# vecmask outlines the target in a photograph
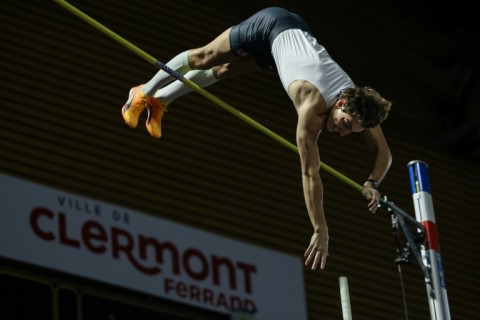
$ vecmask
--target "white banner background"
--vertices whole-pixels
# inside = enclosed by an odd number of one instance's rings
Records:
[[[300,258],[240,242],[124,208],[47,187],[9,176],[0,174],[0,256],[49,268],[128,288],[172,300],[224,313],[231,313],[231,306],[241,306],[251,311],[255,307],[256,319],[267,320],[290,319],[301,320],[306,319],[306,311],[303,281],[303,265]],[[163,255],[163,262],[156,259],[153,247],[148,247],[146,260],[140,256],[139,236],[149,237],[162,244],[172,243],[179,252],[179,274],[174,273],[172,256],[168,252]],[[227,259],[235,268],[230,274],[224,266],[218,269],[217,284],[214,280],[212,261],[213,256]],[[159,272],[149,275],[135,267],[130,259],[147,268],[156,267]],[[39,213],[32,221],[32,212]],[[132,243],[131,251],[125,247]],[[127,258],[130,251],[132,259]],[[116,237],[117,246],[113,245]]]

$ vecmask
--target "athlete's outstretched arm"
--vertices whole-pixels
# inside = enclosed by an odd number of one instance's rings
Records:
[[[388,145],[382,131],[381,127],[377,125],[377,127],[366,129],[361,133],[362,137],[366,144],[368,149],[375,155],[374,165],[368,179],[373,179],[380,183],[390,168],[392,161],[392,156]],[[377,209],[380,198],[380,193],[372,188],[371,182],[365,182],[362,192],[363,196],[369,201],[368,206],[370,211],[374,213]]]
[[[305,265],[315,269],[320,265],[320,269],[324,269],[328,253],[328,239],[329,241],[328,229],[323,206],[323,187],[319,172],[320,162],[320,157],[317,143],[317,139],[323,125],[324,119],[318,116],[318,109],[308,106],[303,106],[298,108],[297,143],[301,164],[302,179],[304,195],[308,214],[313,227],[313,234],[309,245],[305,253]]]

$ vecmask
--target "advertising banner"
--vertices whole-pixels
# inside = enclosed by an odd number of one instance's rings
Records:
[[[237,311],[254,314],[256,319],[268,320],[289,319],[301,320],[307,318],[303,282],[303,265],[300,258],[227,238],[129,209],[120,207],[94,199],[87,198],[6,175],[0,174],[0,256],[18,261],[32,264],[115,285],[202,308],[230,314]]]

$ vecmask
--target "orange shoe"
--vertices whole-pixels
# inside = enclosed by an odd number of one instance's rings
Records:
[[[122,108],[122,114],[124,119],[126,123],[129,127],[134,128],[137,126],[140,114],[144,111],[148,104],[148,97],[140,90],[143,85],[139,85],[139,86],[132,88],[129,93],[129,97],[127,101]]]
[[[148,131],[151,136],[157,139],[161,137],[161,120],[165,111],[167,110],[167,106],[154,98],[150,98],[149,103],[147,107],[148,114],[146,122],[146,127]]]

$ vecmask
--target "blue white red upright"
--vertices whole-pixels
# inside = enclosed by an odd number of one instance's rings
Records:
[[[422,258],[425,265],[430,269],[431,275],[431,284],[426,278],[427,294],[429,301],[430,312],[432,320],[451,320],[450,314],[445,279],[440,251],[440,247],[433,205],[428,170],[428,165],[422,161],[415,160],[408,163],[411,186],[416,218],[423,226],[425,230],[426,244],[422,248]]]

